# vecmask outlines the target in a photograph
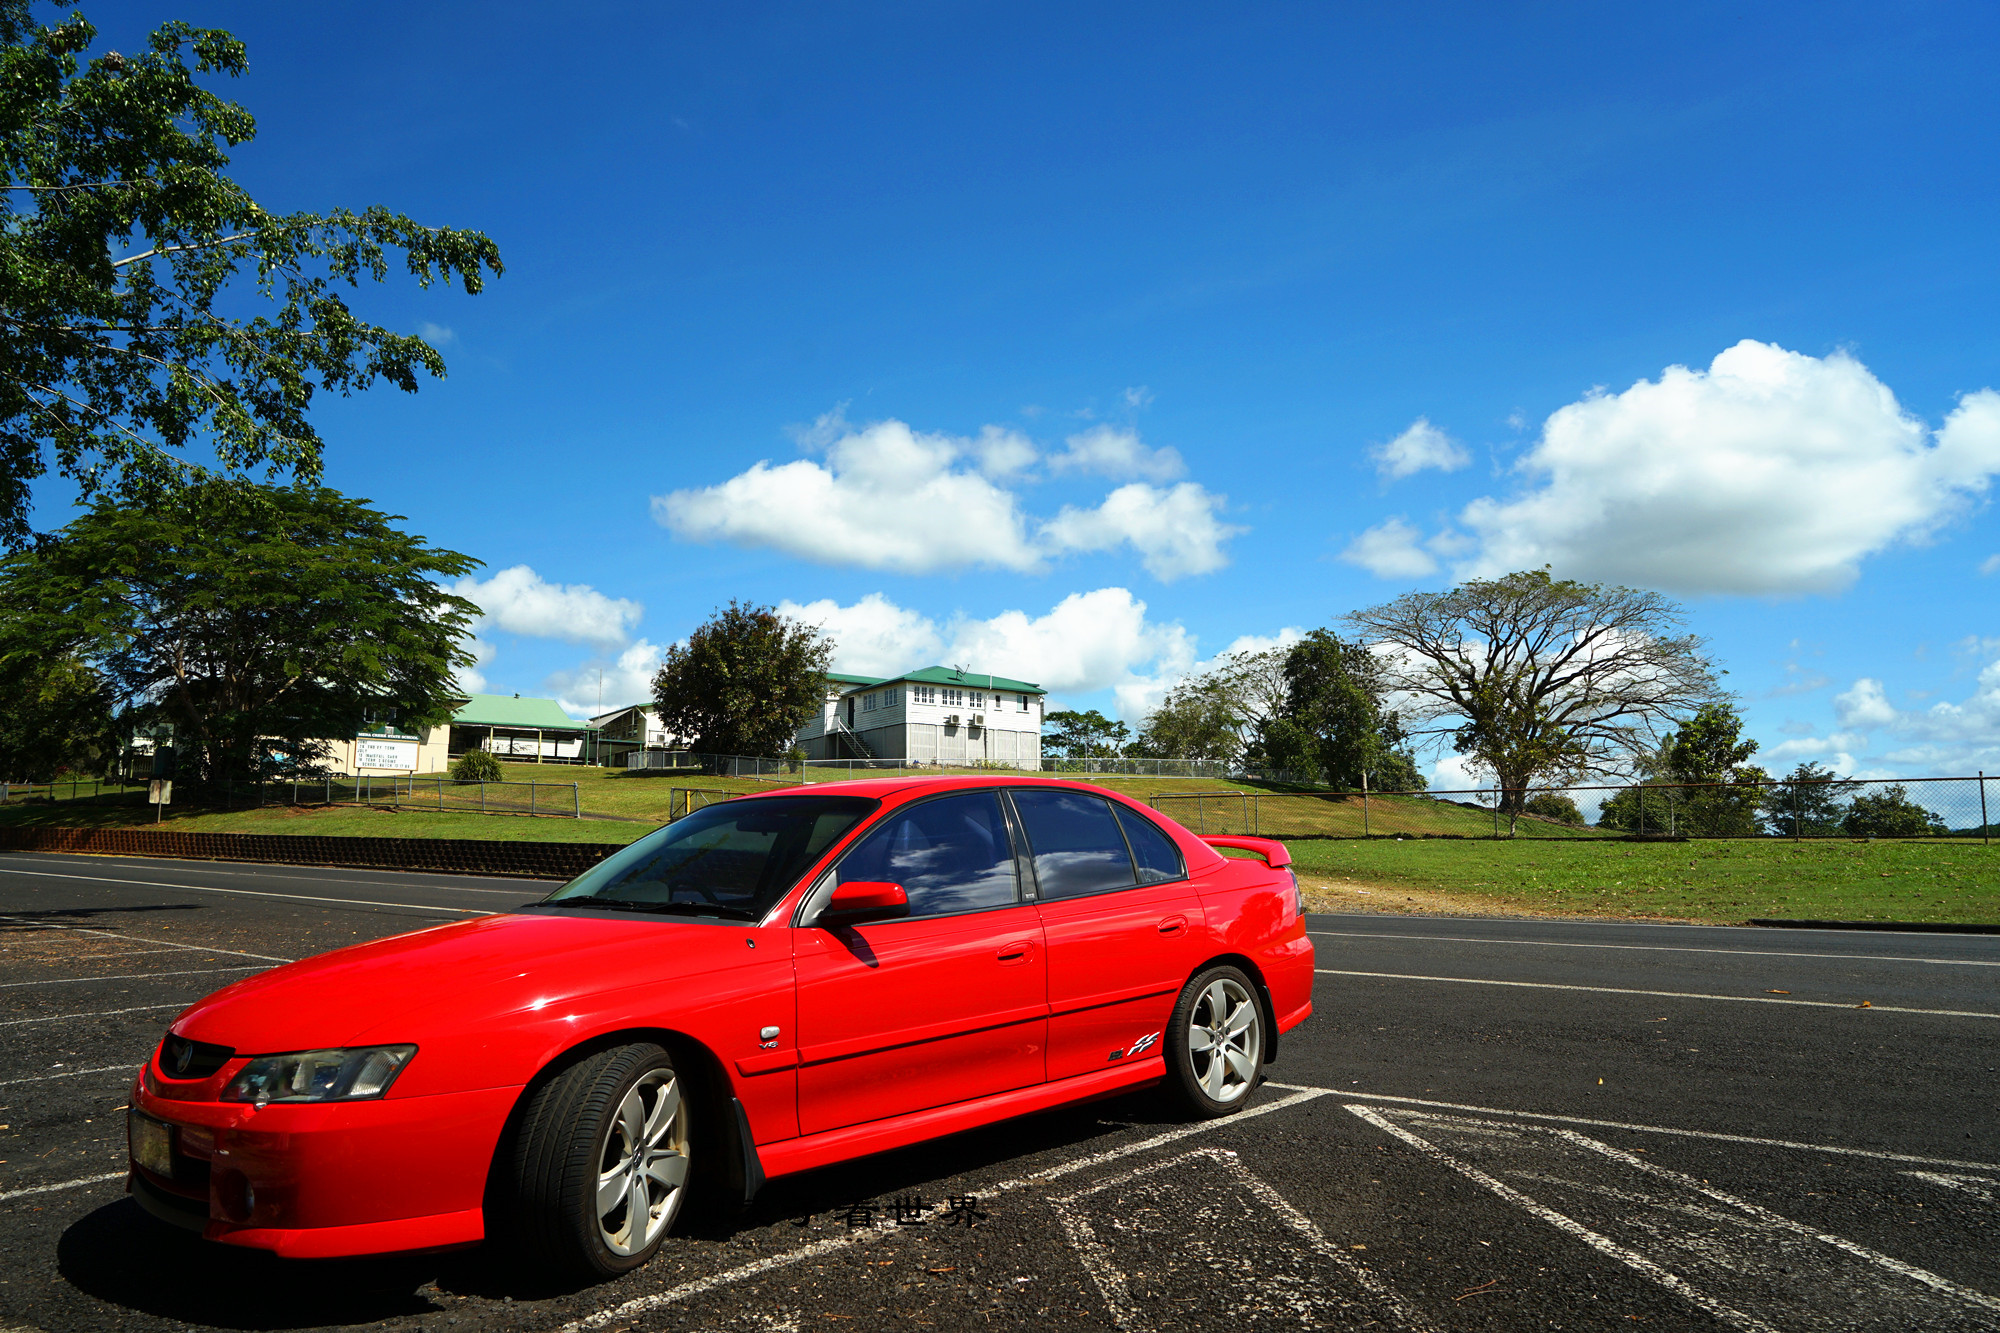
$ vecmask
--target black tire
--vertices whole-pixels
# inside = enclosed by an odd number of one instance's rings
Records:
[[[1217,1118],[1241,1111],[1261,1079],[1266,1042],[1266,1022],[1257,985],[1239,967],[1223,964],[1204,969],[1187,983],[1174,1005],[1165,1039],[1168,1095],[1177,1105],[1200,1118]],[[1224,1010],[1219,1026],[1214,1011],[1219,1000]],[[1218,1032],[1225,1035],[1224,1050],[1214,1044]],[[1207,1046],[1196,1034],[1207,1033]]]
[[[585,1057],[534,1088],[525,1104],[508,1158],[501,1230],[524,1259],[558,1273],[592,1279],[631,1271],[651,1258],[684,1209],[692,1093],[679,1076],[666,1049],[646,1043],[611,1048]],[[627,1224],[621,1234],[611,1235],[597,1206],[600,1177],[622,1172],[626,1190],[623,1216]],[[631,1122],[619,1115],[629,1098],[641,1110],[639,1143],[631,1141]],[[669,1188],[658,1176],[674,1174],[673,1156],[679,1156],[679,1184]],[[649,1132],[656,1114],[664,1118],[657,1140]],[[675,1105],[662,1112],[670,1091]]]

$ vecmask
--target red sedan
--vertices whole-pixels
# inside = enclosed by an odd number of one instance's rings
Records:
[[[1313,957],[1285,847],[1255,838],[1201,838],[1116,794],[1076,783],[1029,778],[857,781],[761,794],[703,808],[645,837],[544,899],[522,909],[358,945],[271,970],[217,992],[181,1014],[138,1080],[129,1117],[130,1190],[150,1212],[222,1242],[304,1258],[452,1247],[504,1236],[544,1262],[588,1275],[625,1272],[653,1254],[691,1194],[748,1200],[765,1180],[1013,1117],[1157,1083],[1197,1116],[1224,1116],[1243,1106],[1284,1033],[1309,1015]],[[1253,851],[1262,859],[1224,858],[1216,845]]]

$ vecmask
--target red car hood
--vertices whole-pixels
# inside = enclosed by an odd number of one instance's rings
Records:
[[[548,915],[498,915],[445,925],[345,948],[278,967],[230,985],[193,1005],[172,1025],[172,1030],[194,1040],[222,1044],[246,1055],[343,1046],[372,1031],[379,1040],[422,1041],[424,1033],[385,1036],[377,1030],[402,1020],[427,1028],[465,1012],[493,1017],[621,987],[703,975],[746,964],[743,928],[647,918],[616,920]]]

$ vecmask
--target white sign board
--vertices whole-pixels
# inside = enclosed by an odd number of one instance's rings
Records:
[[[152,779],[148,786],[148,803],[159,805],[171,803],[172,780],[163,779]]]
[[[411,740],[386,740],[374,738],[356,738],[354,767],[358,770],[364,768],[381,768],[414,771],[418,760],[418,742]]]

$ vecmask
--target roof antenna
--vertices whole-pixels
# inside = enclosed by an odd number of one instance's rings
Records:
[[[962,664],[955,664],[953,669],[956,678],[962,681],[965,676],[965,669]]]

